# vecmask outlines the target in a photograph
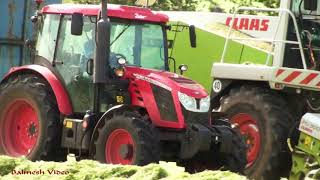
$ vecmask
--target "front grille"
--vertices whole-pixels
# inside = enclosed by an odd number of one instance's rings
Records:
[[[195,112],[189,111],[184,108],[182,104],[180,104],[182,108],[182,111],[184,118],[186,124],[194,124],[196,123],[204,125],[208,125],[209,123],[209,119],[210,115],[209,112]]]
[[[151,86],[152,88],[155,100],[160,113],[161,119],[164,120],[175,122],[178,120],[174,103],[173,99],[172,94],[170,91],[160,87],[152,84]]]

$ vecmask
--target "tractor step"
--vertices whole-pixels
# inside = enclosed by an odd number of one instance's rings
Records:
[[[63,126],[62,139],[61,143],[62,147],[70,149],[79,149],[88,150],[90,142],[90,133],[87,133],[86,129],[83,127],[84,121],[85,120],[79,119],[75,119],[65,118],[63,122]]]

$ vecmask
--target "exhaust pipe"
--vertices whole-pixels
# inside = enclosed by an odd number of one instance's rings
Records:
[[[104,84],[108,83],[110,78],[109,75],[110,69],[109,65],[110,45],[110,38],[111,24],[109,19],[107,16],[107,0],[102,0],[101,3],[101,17],[97,23],[96,42],[96,47],[94,59],[94,70],[93,74],[94,92],[94,106],[93,110],[96,114],[100,112],[100,95],[101,89],[103,85]]]

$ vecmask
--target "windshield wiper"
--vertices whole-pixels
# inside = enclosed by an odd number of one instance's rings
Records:
[[[111,47],[121,36],[131,25],[132,24],[128,24],[118,35],[110,44]]]

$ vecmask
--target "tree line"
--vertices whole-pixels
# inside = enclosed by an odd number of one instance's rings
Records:
[[[230,12],[235,7],[240,6],[263,7],[269,7],[274,8],[279,6],[280,0],[158,0],[154,5],[150,7],[154,10],[163,10],[186,11],[199,11],[220,12]],[[77,3],[94,4],[98,4],[101,0],[62,0],[66,3]],[[134,5],[136,0],[110,0],[107,2],[115,4]]]

